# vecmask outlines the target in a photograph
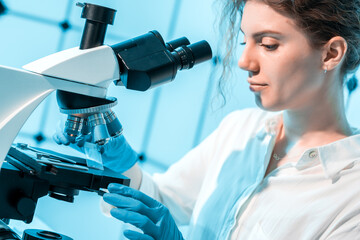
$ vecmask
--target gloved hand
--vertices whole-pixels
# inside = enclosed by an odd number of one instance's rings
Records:
[[[101,151],[101,154],[104,166],[114,171],[122,173],[127,170],[131,168],[139,159],[138,155],[132,148],[128,143],[123,135],[121,135],[115,138],[111,138],[108,143],[106,143]]]
[[[61,126],[64,126],[64,122],[63,121],[59,121],[57,126],[56,131],[53,136],[52,135],[54,141],[59,145],[66,145],[66,146],[71,144],[71,147],[81,152],[83,152],[82,146],[83,148],[85,141],[91,139],[91,135],[77,137],[75,141],[69,139],[69,135],[68,137],[67,134],[65,134]]]
[[[103,199],[106,202],[116,207],[110,210],[112,216],[126,223],[132,224],[143,231],[143,233],[136,232],[131,230],[124,230],[124,236],[131,240],[139,239],[148,240],[182,240],[183,238],[181,233],[177,227],[169,211],[165,206],[141,192],[126,186],[113,183],[108,186],[109,193],[104,194]]]
[[[123,135],[117,136],[119,137],[109,139],[109,142],[102,146],[99,150],[101,154],[103,165],[113,171],[122,173],[127,170],[131,168],[138,160],[138,155],[131,147],[128,143]],[[87,139],[81,138],[81,137],[74,143],[72,143],[63,131],[58,129],[53,136],[54,141],[58,144],[69,145],[73,148],[83,153],[85,152],[84,146],[85,140],[91,139],[91,136],[86,136]]]

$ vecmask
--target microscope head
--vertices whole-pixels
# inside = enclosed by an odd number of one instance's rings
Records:
[[[194,66],[211,58],[212,54],[211,48],[205,40],[191,44],[187,38],[183,37],[166,43],[157,31],[151,31],[145,34],[111,46],[103,45],[107,24],[113,24],[116,10],[92,4],[77,4],[83,8],[81,17],[86,19],[85,26],[82,37],[80,47],[63,51],[38,60],[25,66],[25,69],[44,75],[60,78],[69,81],[81,82],[91,86],[107,89],[112,81],[117,86],[124,86],[128,89],[140,91],[145,91],[149,89],[171,81],[175,78],[178,70],[190,69]],[[106,143],[110,137],[115,137],[122,133],[121,123],[117,120],[115,113],[110,109],[117,104],[116,98],[99,95],[85,95],[57,90],[57,100],[61,112],[68,115],[65,125],[65,132],[73,142],[80,135],[93,133],[92,142],[102,145]]]
[[[116,10],[92,4],[77,4],[82,7],[82,17],[86,19],[85,26],[80,46],[55,53],[25,65],[24,70],[0,66],[0,73],[1,79],[12,79],[12,81],[5,81],[0,90],[0,95],[8,101],[0,101],[1,112],[0,117],[0,167],[10,147],[21,128],[35,108],[52,92],[56,90],[58,103],[61,112],[68,114],[67,133],[75,138],[81,133],[96,132],[94,142],[104,144],[109,136],[121,134],[121,127],[111,109],[117,103],[116,98],[106,96],[111,83],[133,90],[143,91],[172,81],[179,70],[190,69],[197,64],[212,58],[211,48],[205,40],[192,44],[184,37],[165,43],[158,31],[151,31],[145,34],[111,46],[103,44],[107,25],[113,23]]]

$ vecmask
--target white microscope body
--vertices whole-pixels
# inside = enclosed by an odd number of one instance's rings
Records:
[[[1,86],[0,91],[0,107],[1,111],[0,116],[0,168],[10,147],[21,128],[30,115],[39,104],[52,92],[56,90],[61,90],[79,94],[102,98],[106,98],[107,90],[111,82],[119,79],[119,66],[114,52],[109,46],[103,45],[98,47],[82,50],[78,48],[74,48],[53,54],[24,66],[24,70],[0,66],[0,82]]]

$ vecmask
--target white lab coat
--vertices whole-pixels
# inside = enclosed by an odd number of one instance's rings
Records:
[[[309,149],[291,163],[285,164],[264,177],[271,155],[281,120],[281,113],[271,113],[256,109],[248,109],[230,113],[215,131],[198,146],[173,165],[164,174],[156,174],[151,177],[145,173],[140,187],[141,191],[160,201],[168,207],[178,225],[189,225],[188,233],[185,239],[206,240],[240,239],[253,240],[272,239],[277,240],[302,239],[360,239],[360,135],[356,135],[319,147]]]

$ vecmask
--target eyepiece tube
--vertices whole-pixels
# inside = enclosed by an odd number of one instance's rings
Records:
[[[190,69],[195,65],[210,59],[212,58],[212,51],[210,45],[204,40],[203,40],[187,46],[183,46],[179,47],[172,52],[173,57],[177,60],[179,66],[178,67],[179,70],[186,69]]]
[[[184,45],[189,45],[190,43],[190,41],[185,37],[181,37],[183,38],[180,38],[170,41],[166,43],[166,49],[170,51],[171,52],[175,50],[177,48]]]
[[[212,58],[212,51],[210,46],[208,42],[204,40],[197,42],[187,46],[191,51],[193,55],[193,57],[195,61],[194,65],[201,63],[208,60]]]
[[[81,17],[86,19],[86,21],[80,45],[80,49],[87,49],[103,45],[104,40],[107,26],[109,24],[113,25],[116,10],[93,4],[86,3],[77,5],[83,7]]]

